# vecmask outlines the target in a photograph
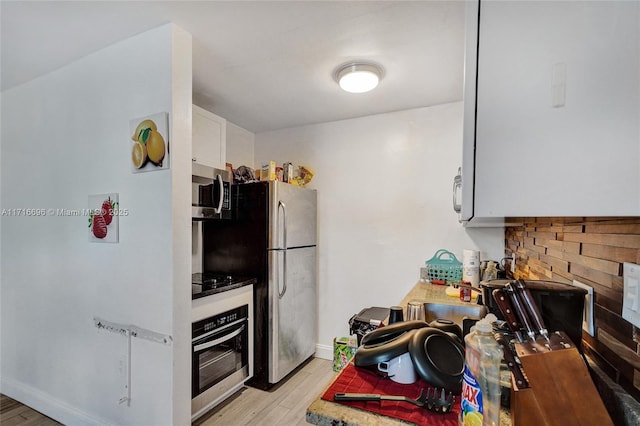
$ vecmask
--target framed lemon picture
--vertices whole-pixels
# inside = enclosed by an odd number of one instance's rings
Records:
[[[131,137],[130,140],[130,160],[132,173],[136,173],[169,169],[170,163],[168,129],[168,114],[165,112],[155,114],[130,120],[129,124]]]

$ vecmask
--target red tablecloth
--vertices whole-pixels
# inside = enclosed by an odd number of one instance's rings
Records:
[[[370,370],[356,367],[352,364],[348,364],[340,373],[332,384],[323,395],[322,399],[330,401],[414,423],[420,425],[457,426],[460,409],[460,397],[456,395],[453,407],[451,412],[446,414],[435,413],[406,402],[392,401],[334,401],[333,397],[335,393],[364,393],[386,395],[403,395],[417,400],[421,389],[427,389],[433,387],[420,378],[415,384],[399,384],[387,378],[382,377]]]

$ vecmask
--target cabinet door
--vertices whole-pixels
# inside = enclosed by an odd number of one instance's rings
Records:
[[[216,168],[225,170],[226,154],[226,120],[193,104],[192,120],[193,156],[193,161]]]
[[[475,160],[475,154],[476,102],[477,87],[476,83],[477,67],[477,52],[479,20],[479,1],[467,1],[466,6],[466,17],[465,54],[463,128],[463,147],[462,166],[458,176],[461,180],[461,188],[454,181],[454,209],[458,203],[459,220],[466,223],[474,218]],[[456,191],[460,191],[460,199]]]
[[[640,65],[640,2],[595,2],[481,1],[477,48],[477,78],[474,164],[475,171],[473,216],[480,218],[519,216],[619,216],[640,214]]]

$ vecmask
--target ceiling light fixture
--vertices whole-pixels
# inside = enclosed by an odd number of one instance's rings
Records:
[[[335,78],[342,89],[351,93],[363,93],[374,89],[378,84],[382,76],[382,69],[376,65],[369,63],[358,62],[356,63],[350,63],[340,66],[335,73]]]

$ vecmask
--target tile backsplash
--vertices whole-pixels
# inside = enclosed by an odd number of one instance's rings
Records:
[[[595,362],[614,380],[640,401],[640,331],[621,317],[622,307],[623,285],[622,266],[624,262],[640,263],[640,217],[597,217],[563,218],[540,217],[536,218],[514,218],[521,226],[505,227],[505,252],[507,257],[514,257],[516,264],[514,278],[551,280],[571,284],[574,279],[594,288],[595,338],[583,331],[583,347],[586,354]]]

